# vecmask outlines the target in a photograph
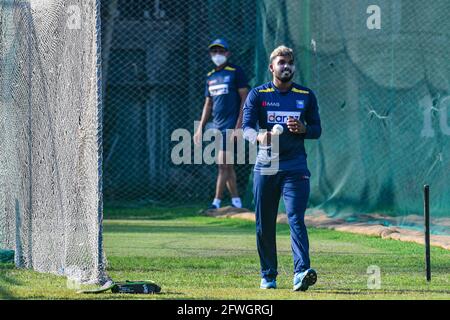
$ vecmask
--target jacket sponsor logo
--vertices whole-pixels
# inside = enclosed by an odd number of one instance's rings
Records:
[[[219,84],[217,85],[209,86],[209,91],[212,97],[213,96],[217,96],[221,95],[228,94],[229,87],[228,84]]]
[[[267,123],[274,123],[272,124],[280,123],[278,124],[286,123],[288,119],[288,117],[292,117],[298,120],[300,120],[301,114],[301,112],[293,112],[273,111],[268,111],[267,114]]]
[[[262,106],[265,107],[280,107],[280,103],[278,102],[272,102],[262,101]]]

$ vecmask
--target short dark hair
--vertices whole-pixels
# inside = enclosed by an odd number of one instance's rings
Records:
[[[270,56],[270,63],[272,63],[274,59],[278,56],[286,56],[294,60],[294,54],[292,49],[287,47],[283,45],[281,45],[274,49]]]

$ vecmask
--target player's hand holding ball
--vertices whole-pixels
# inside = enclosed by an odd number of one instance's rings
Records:
[[[284,130],[283,126],[279,124],[275,124],[272,129],[271,131],[272,135],[280,135],[282,134]]]
[[[263,132],[258,134],[257,139],[262,145],[270,145],[271,143],[271,137],[273,136],[277,136],[282,134],[284,130],[283,126],[279,124],[275,124],[272,128],[272,130],[270,131]]]
[[[269,131],[266,131],[258,133],[257,140],[261,145],[270,145],[271,143],[271,137],[272,133]]]
[[[297,134],[301,134],[306,133],[306,126],[300,121],[292,117],[289,117],[287,121],[287,126],[290,132]]]

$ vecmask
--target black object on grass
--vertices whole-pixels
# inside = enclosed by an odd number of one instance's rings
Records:
[[[430,189],[429,185],[425,185],[424,188],[424,209],[425,231],[425,252],[426,274],[426,278],[428,282],[431,281],[431,270],[430,247],[430,212],[429,201]]]

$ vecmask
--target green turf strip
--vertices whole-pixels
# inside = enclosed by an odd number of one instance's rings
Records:
[[[104,222],[104,241],[108,262],[108,272],[115,281],[152,279],[162,287],[162,293],[157,295],[125,295],[106,293],[95,295],[76,295],[76,290],[68,288],[66,278],[24,270],[16,270],[12,264],[0,264],[0,298],[7,299],[176,299],[450,299],[450,251],[432,247],[432,266],[433,278],[430,285],[425,280],[423,246],[416,244],[321,229],[309,229],[312,266],[318,271],[318,283],[306,292],[292,292],[292,258],[290,248],[289,229],[287,225],[278,225],[277,241],[279,264],[278,290],[259,290],[259,264],[256,248],[254,223],[240,220],[203,217],[175,210],[149,216],[143,211],[136,214],[136,219],[120,220],[120,213],[112,216]],[[381,273],[381,289],[369,289],[367,269],[372,265],[379,266]]]

